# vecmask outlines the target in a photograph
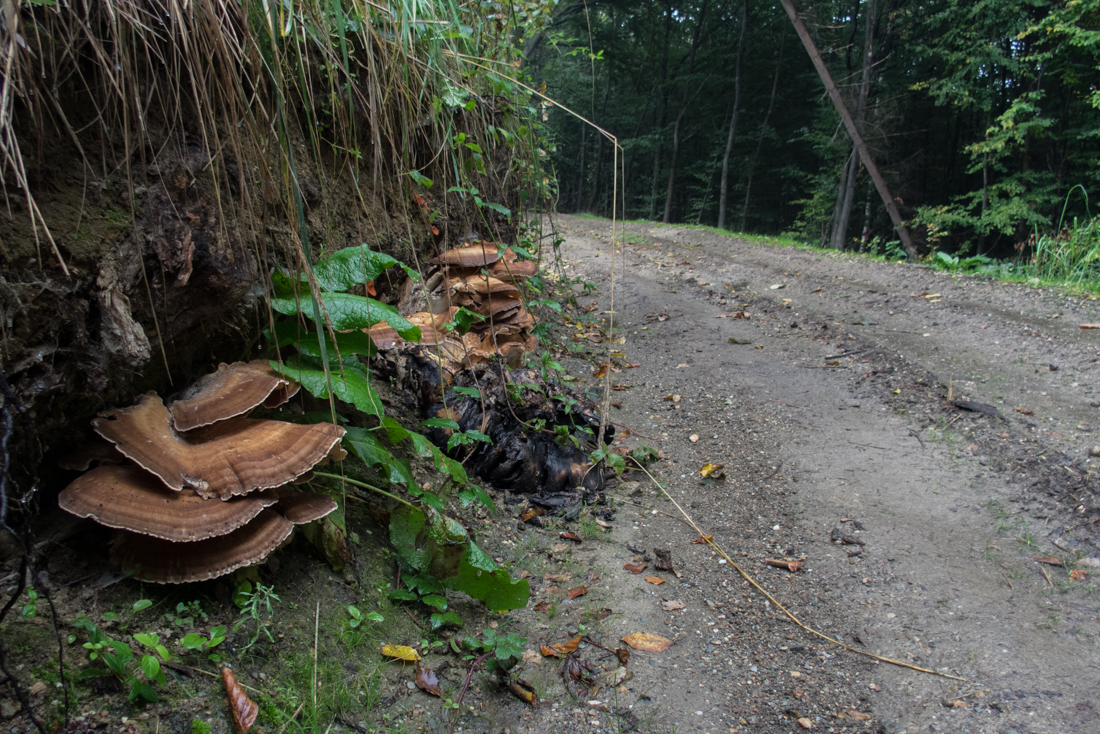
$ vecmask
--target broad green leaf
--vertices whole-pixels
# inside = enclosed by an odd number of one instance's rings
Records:
[[[274,328],[274,341],[279,347],[294,346],[302,353],[317,359],[321,358],[320,340],[316,332],[306,332],[295,322],[278,322]],[[329,334],[325,335],[326,349],[332,363],[336,364],[335,356],[338,351],[342,359],[346,360],[350,355],[359,354],[370,357],[377,353],[377,349],[372,339],[363,331],[352,331],[338,334],[335,343]],[[270,331],[264,333],[271,339]]]
[[[458,493],[464,507],[468,507],[472,502],[476,501],[480,503],[492,512],[496,513],[496,508],[491,497],[480,487],[471,484],[468,488],[462,489]]]
[[[401,265],[399,261],[388,255],[372,251],[364,245],[343,249],[313,265],[313,272],[322,291],[345,291],[355,286],[374,281],[388,268]]]
[[[470,542],[463,558],[457,578],[450,579],[448,584],[451,588],[465,593],[484,602],[491,611],[504,611],[526,607],[530,596],[530,586],[525,578],[514,582],[505,570],[501,568],[491,571],[475,567],[471,561],[471,556],[479,553],[484,556],[479,548],[475,553],[476,545]],[[491,565],[491,560],[485,557]]]
[[[477,388],[471,387],[460,386],[452,388],[453,391],[462,395],[473,398],[480,398],[480,392]]]
[[[392,484],[404,484],[408,487],[415,487],[416,483],[408,461],[396,459],[390,451],[382,443],[375,433],[366,429],[354,427],[349,427],[343,439],[344,445],[348,450],[365,464],[379,470]]]
[[[398,589],[390,592],[389,597],[390,599],[400,601],[417,601],[419,598],[416,593],[407,589]]]
[[[381,400],[371,385],[365,369],[359,363],[350,361],[344,363],[343,376],[337,370],[330,370],[327,378],[331,381],[333,394],[338,398],[353,405],[358,409],[369,415],[382,416],[384,410]],[[328,384],[324,370],[314,361],[308,358],[297,355],[286,358],[283,366],[273,360],[269,363],[273,370],[296,381],[312,394],[324,400],[328,397]]]
[[[380,613],[371,611],[364,615],[365,619],[372,622],[380,622],[384,621],[384,617]]]
[[[141,599],[133,603],[133,611],[141,611],[152,606],[153,602],[148,599]]]
[[[421,602],[435,608],[441,612],[447,611],[447,602],[444,596],[433,594],[425,596],[420,599]]]
[[[387,431],[387,437],[391,444],[396,445],[407,438],[412,434],[395,420],[391,418],[383,418],[382,423],[382,427]]]
[[[141,699],[151,703],[157,703],[159,699],[155,689],[149,684],[140,681],[132,677],[130,680],[129,700],[134,703]]]
[[[320,300],[331,319],[333,327],[336,331],[368,328],[379,322],[386,322],[408,341],[420,341],[421,335],[419,328],[402,317],[395,307],[382,303],[370,298],[342,293],[323,293]],[[304,297],[300,300],[295,297],[277,294],[271,304],[273,309],[285,315],[294,315],[299,313],[308,302]]]
[[[458,423],[452,419],[444,418],[429,418],[420,422],[420,426],[431,428],[437,428],[455,430],[460,430],[460,427]]]
[[[414,589],[423,594],[431,594],[440,592],[443,588],[442,584],[436,579],[428,575],[420,574],[405,577],[404,582],[410,589]]]
[[[194,650],[200,648],[205,644],[206,640],[203,636],[195,633],[189,633],[182,638],[181,643],[184,647],[190,650]]]
[[[433,613],[430,618],[432,630],[434,631],[448,624],[456,626],[461,626],[463,622],[460,616],[454,612],[446,612],[444,613]]]
[[[132,636],[136,641],[149,648],[155,648],[159,643],[158,635],[146,633],[139,633]]]
[[[159,662],[154,656],[144,655],[141,660],[140,666],[147,679],[152,680],[156,679],[157,675],[160,671],[160,666]]]
[[[457,522],[429,508],[427,512],[403,506],[393,512],[390,524],[390,539],[398,553],[415,568],[424,571],[439,579],[445,579],[457,575],[460,571],[460,565],[465,553],[468,537],[464,528]]]

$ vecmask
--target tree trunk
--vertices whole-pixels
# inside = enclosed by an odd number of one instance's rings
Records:
[[[663,212],[662,223],[670,223],[671,209],[674,190],[674,184],[680,140],[680,130],[682,121],[686,112],[686,107],[681,110],[674,125],[672,146],[670,162],[670,169],[667,184],[665,203]]]
[[[759,156],[767,129],[768,122],[774,106],[783,56],[783,46],[786,35],[781,35],[779,51],[773,81],[768,109],[763,119],[755,151],[749,165],[746,187],[746,191],[742,214],[740,232],[746,232],[747,214],[750,200],[754,169]]]
[[[580,144],[577,176],[575,196],[574,211],[580,212],[583,199],[584,181],[585,170],[586,136],[588,125],[582,121],[581,126]]]
[[[864,129],[867,101],[870,85],[873,54],[873,37],[876,20],[876,0],[868,0],[864,19],[865,31],[861,80],[857,105],[856,128],[862,134]],[[847,243],[847,232],[854,195],[858,169],[857,146],[853,143],[852,159],[849,164],[845,184],[843,188],[843,199],[832,235],[832,248],[843,251]]]
[[[844,103],[827,68],[820,56],[813,41],[790,0],[781,0],[790,20],[803,43],[832,101],[856,146],[877,190],[885,205],[901,241],[903,248],[914,262],[920,257],[902,218],[896,204],[864,141]]]
[[[667,82],[668,76],[668,67],[672,25],[672,7],[666,7],[665,14],[665,22],[664,47],[660,81],[655,89],[661,92],[661,100],[657,120],[656,131],[659,136],[666,120],[669,91]],[[656,219],[656,201],[662,154],[662,146],[659,137],[654,151],[650,194],[649,219]]]
[[[864,212],[864,221],[861,235],[860,248],[859,252],[862,254],[866,252],[870,237],[872,208],[873,185],[869,180],[868,182],[865,207]]]
[[[743,2],[740,11],[740,31],[735,64],[734,97],[733,110],[723,159],[719,199],[719,210],[717,226],[720,230],[725,227],[728,184],[729,161],[734,143],[738,118],[741,89],[741,74],[747,24],[747,2]]]

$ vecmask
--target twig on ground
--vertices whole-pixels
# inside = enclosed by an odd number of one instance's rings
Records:
[[[487,652],[475,659],[471,664],[468,670],[467,675],[462,688],[456,701],[456,707],[454,716],[449,727],[448,734],[453,734],[454,729],[461,711],[461,706],[473,675],[477,668],[491,653]]]
[[[625,429],[633,435],[652,440],[661,440],[654,437],[645,435],[639,432],[632,428],[621,423],[613,422],[609,422],[613,425]]]
[[[873,445],[867,444],[858,443],[849,441],[850,444],[856,446],[876,449],[880,450],[889,451],[890,449]]]
[[[964,678],[933,670],[920,667],[903,662],[880,656],[852,647],[806,625],[762,587],[746,572],[720,547],[714,542],[713,538],[702,531],[685,511],[675,500],[656,480],[647,470],[649,477],[660,490],[676,507],[690,525],[706,542],[718,554],[751,585],[799,627],[808,632],[849,651],[883,662],[929,674],[965,682]]]

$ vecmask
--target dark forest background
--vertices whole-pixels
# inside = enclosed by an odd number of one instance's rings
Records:
[[[610,0],[562,1],[549,28],[525,41],[530,73],[548,96],[616,136],[622,145],[620,191],[625,217],[717,226],[734,231],[787,235],[813,244],[897,254],[897,236],[807,53],[780,2]],[[1033,236],[1090,214],[1086,198],[1100,189],[1100,2],[1017,0],[795,0],[794,4],[840,91],[920,248],[1007,257],[1022,253]],[[551,105],[548,111],[560,211],[611,215],[613,146],[589,126]]]

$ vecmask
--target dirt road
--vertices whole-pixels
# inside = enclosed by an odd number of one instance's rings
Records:
[[[605,601],[621,630],[659,632],[677,643],[665,654],[636,653],[630,685],[635,719],[651,729],[683,732],[802,731],[1090,732],[1100,730],[1100,644],[1098,459],[1087,454],[1100,443],[1100,332],[1078,326],[1100,321],[1100,302],[900,265],[751,243],[677,227],[631,224],[619,229],[613,310],[629,368],[614,375],[612,420],[633,431],[626,445],[646,444],[664,452],[654,472],[697,524],[740,566],[805,624],[861,650],[962,679],[919,672],[850,652],[798,628],[697,537],[670,502],[644,482],[624,485],[613,541],[589,562],[604,569]],[[593,282],[601,319],[611,307],[611,224],[567,215],[558,220],[567,275]],[[618,567],[647,560],[654,547],[669,548],[678,574],[657,587]],[[539,729],[604,727],[583,706],[539,713]],[[764,559],[797,559],[805,564],[798,573],[767,566]],[[702,478],[698,471],[707,463],[723,464],[724,479]],[[575,374],[590,374],[577,359],[567,364]]]

